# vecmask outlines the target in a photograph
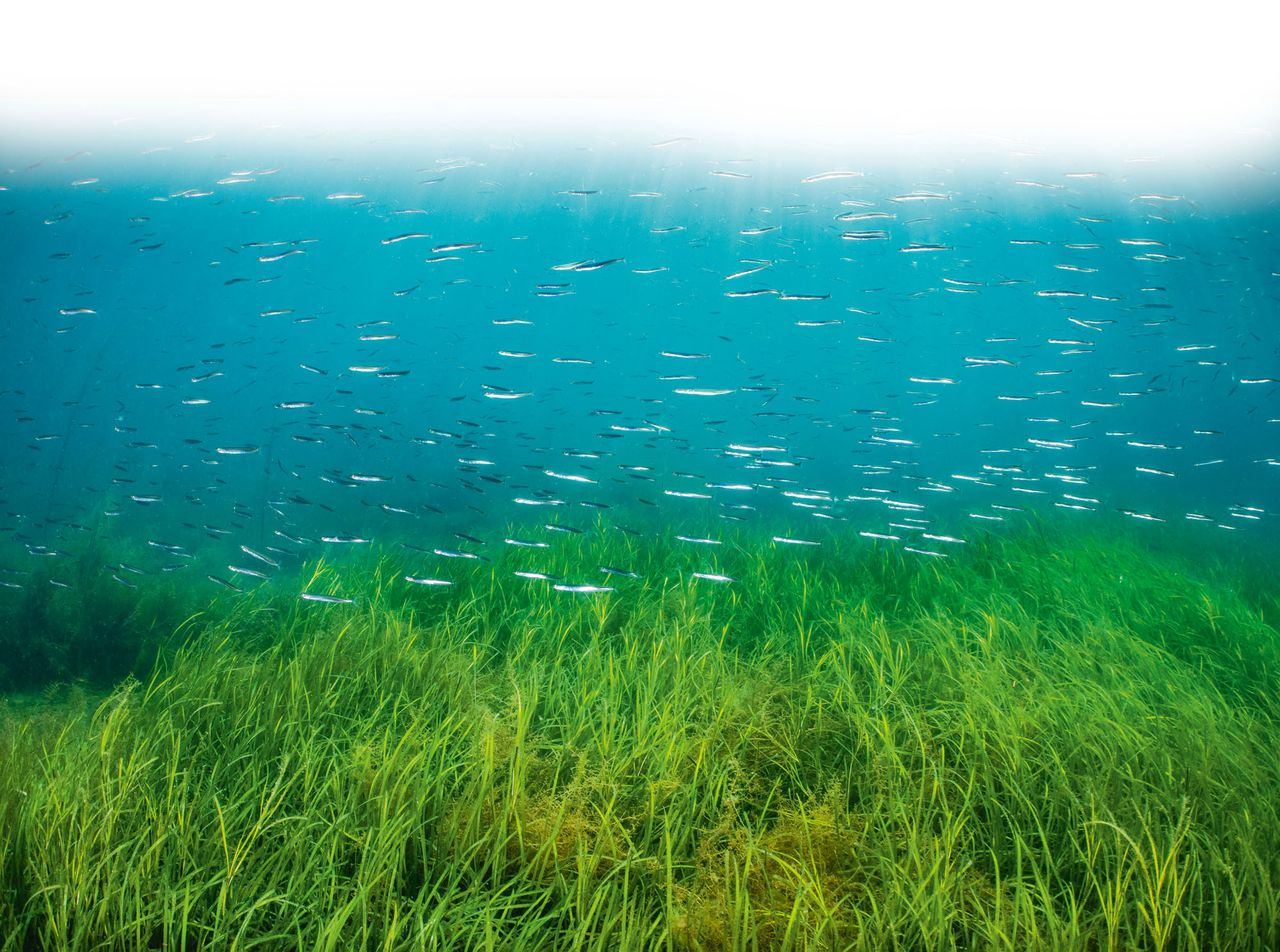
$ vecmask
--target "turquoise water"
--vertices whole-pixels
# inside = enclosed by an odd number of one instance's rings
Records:
[[[309,139],[277,131],[245,136],[126,132],[76,145],[21,137],[3,147],[3,261],[3,584],[12,591],[72,583],[74,559],[93,538],[131,546],[128,559],[104,558],[99,572],[129,589],[171,572],[193,591],[243,588],[293,574],[306,559],[363,545],[407,545],[446,581],[451,559],[600,526],[634,535],[710,537],[727,522],[744,523],[801,543],[830,526],[942,560],[977,533],[1036,511],[1081,521],[1120,518],[1215,544],[1266,540],[1280,499],[1275,177],[1259,164],[1187,165],[1144,155],[1093,161],[1020,151],[745,154],[684,137],[663,141],[583,135],[581,140]],[[534,528],[507,544],[507,523]]]

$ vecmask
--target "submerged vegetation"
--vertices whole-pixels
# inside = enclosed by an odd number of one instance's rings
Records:
[[[939,560],[832,535],[820,548],[727,539],[691,568],[737,581],[690,578],[690,546],[638,546],[624,536],[587,533],[540,557],[542,570],[576,582],[606,564],[635,572],[605,577],[613,591],[580,594],[512,575],[510,559],[452,561],[451,587],[408,584],[415,567],[387,554],[308,566],[304,591],[355,599],[354,605],[304,601],[269,584],[246,596],[227,594],[181,623],[153,670],[131,658],[136,672],[90,712],[76,691],[0,714],[0,948],[613,949],[1273,949],[1280,940],[1280,602],[1265,578],[1118,537],[1030,530],[975,540]]]
[[[97,538],[58,561],[56,575],[47,570],[32,574],[26,584],[11,582],[0,595],[0,692],[30,692],[58,682],[83,682],[90,688],[110,686],[129,675],[146,676],[158,653],[190,612],[207,604],[186,587],[190,582],[153,577],[140,584],[119,578],[129,573],[118,570],[116,576],[102,568],[120,555],[131,547]]]

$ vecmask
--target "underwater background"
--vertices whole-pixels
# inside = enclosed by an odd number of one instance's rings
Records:
[[[16,137],[0,146],[0,446],[0,832],[0,948],[1274,948],[1280,934],[1280,723],[1276,515],[1280,502],[1280,355],[1275,154],[1217,163],[1140,154],[1102,159],[989,143],[960,151],[753,148],[614,130],[555,136],[192,133],[125,128],[94,142]]]
[[[739,523],[787,533],[841,528],[952,556],[955,543],[925,544],[930,528],[960,537],[1024,511],[1072,513],[1071,524],[1094,525],[1110,514],[1197,528],[1210,545],[1228,533],[1247,544],[1266,537],[1276,502],[1280,418],[1273,196],[1267,174],[1245,169],[1228,178],[1135,160],[1082,168],[1037,154],[978,156],[954,169],[927,163],[817,165],[814,159],[722,156],[693,141],[484,144],[305,147],[280,134],[234,144],[212,137],[145,148],[11,161],[5,185],[5,530],[21,545],[53,547],[93,530],[155,543],[134,582],[195,557],[243,562],[242,543],[290,566],[326,551],[325,536],[432,547],[455,541],[450,533],[508,521],[652,521],[646,530]]]

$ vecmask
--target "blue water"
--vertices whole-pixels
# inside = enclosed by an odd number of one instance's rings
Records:
[[[1258,164],[1190,165],[1141,156],[1094,161],[994,150],[972,154],[746,154],[687,139],[658,144],[625,136],[520,142],[438,137],[362,142],[269,135],[198,138],[122,132],[98,143],[14,139],[3,146],[0,430],[5,581],[19,588],[87,535],[154,543],[142,574],[172,566],[174,552],[242,562],[245,544],[289,568],[326,550],[325,536],[456,547],[457,533],[491,535],[506,523],[608,524],[639,533],[743,523],[798,537],[836,527],[940,558],[971,534],[1027,512],[1229,537],[1267,539],[1280,503],[1280,351],[1275,177]]]

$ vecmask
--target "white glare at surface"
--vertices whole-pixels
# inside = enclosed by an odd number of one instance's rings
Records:
[[[113,120],[143,114],[180,117],[228,114],[257,119],[304,116],[342,123],[387,123],[407,115],[533,116],[550,122],[583,109],[662,124],[750,129],[754,135],[837,137],[846,132],[922,130],[1103,138],[1149,135],[1196,140],[1274,129],[1280,113],[1280,62],[1269,48],[1280,33],[1280,5],[1234,0],[1205,5],[1167,2],[997,3],[732,3],[691,0],[629,4],[592,2],[345,4],[270,2],[216,6],[162,2],[50,2],[18,4],[6,14],[7,50],[0,68],[0,120],[71,122],[88,115]]]

